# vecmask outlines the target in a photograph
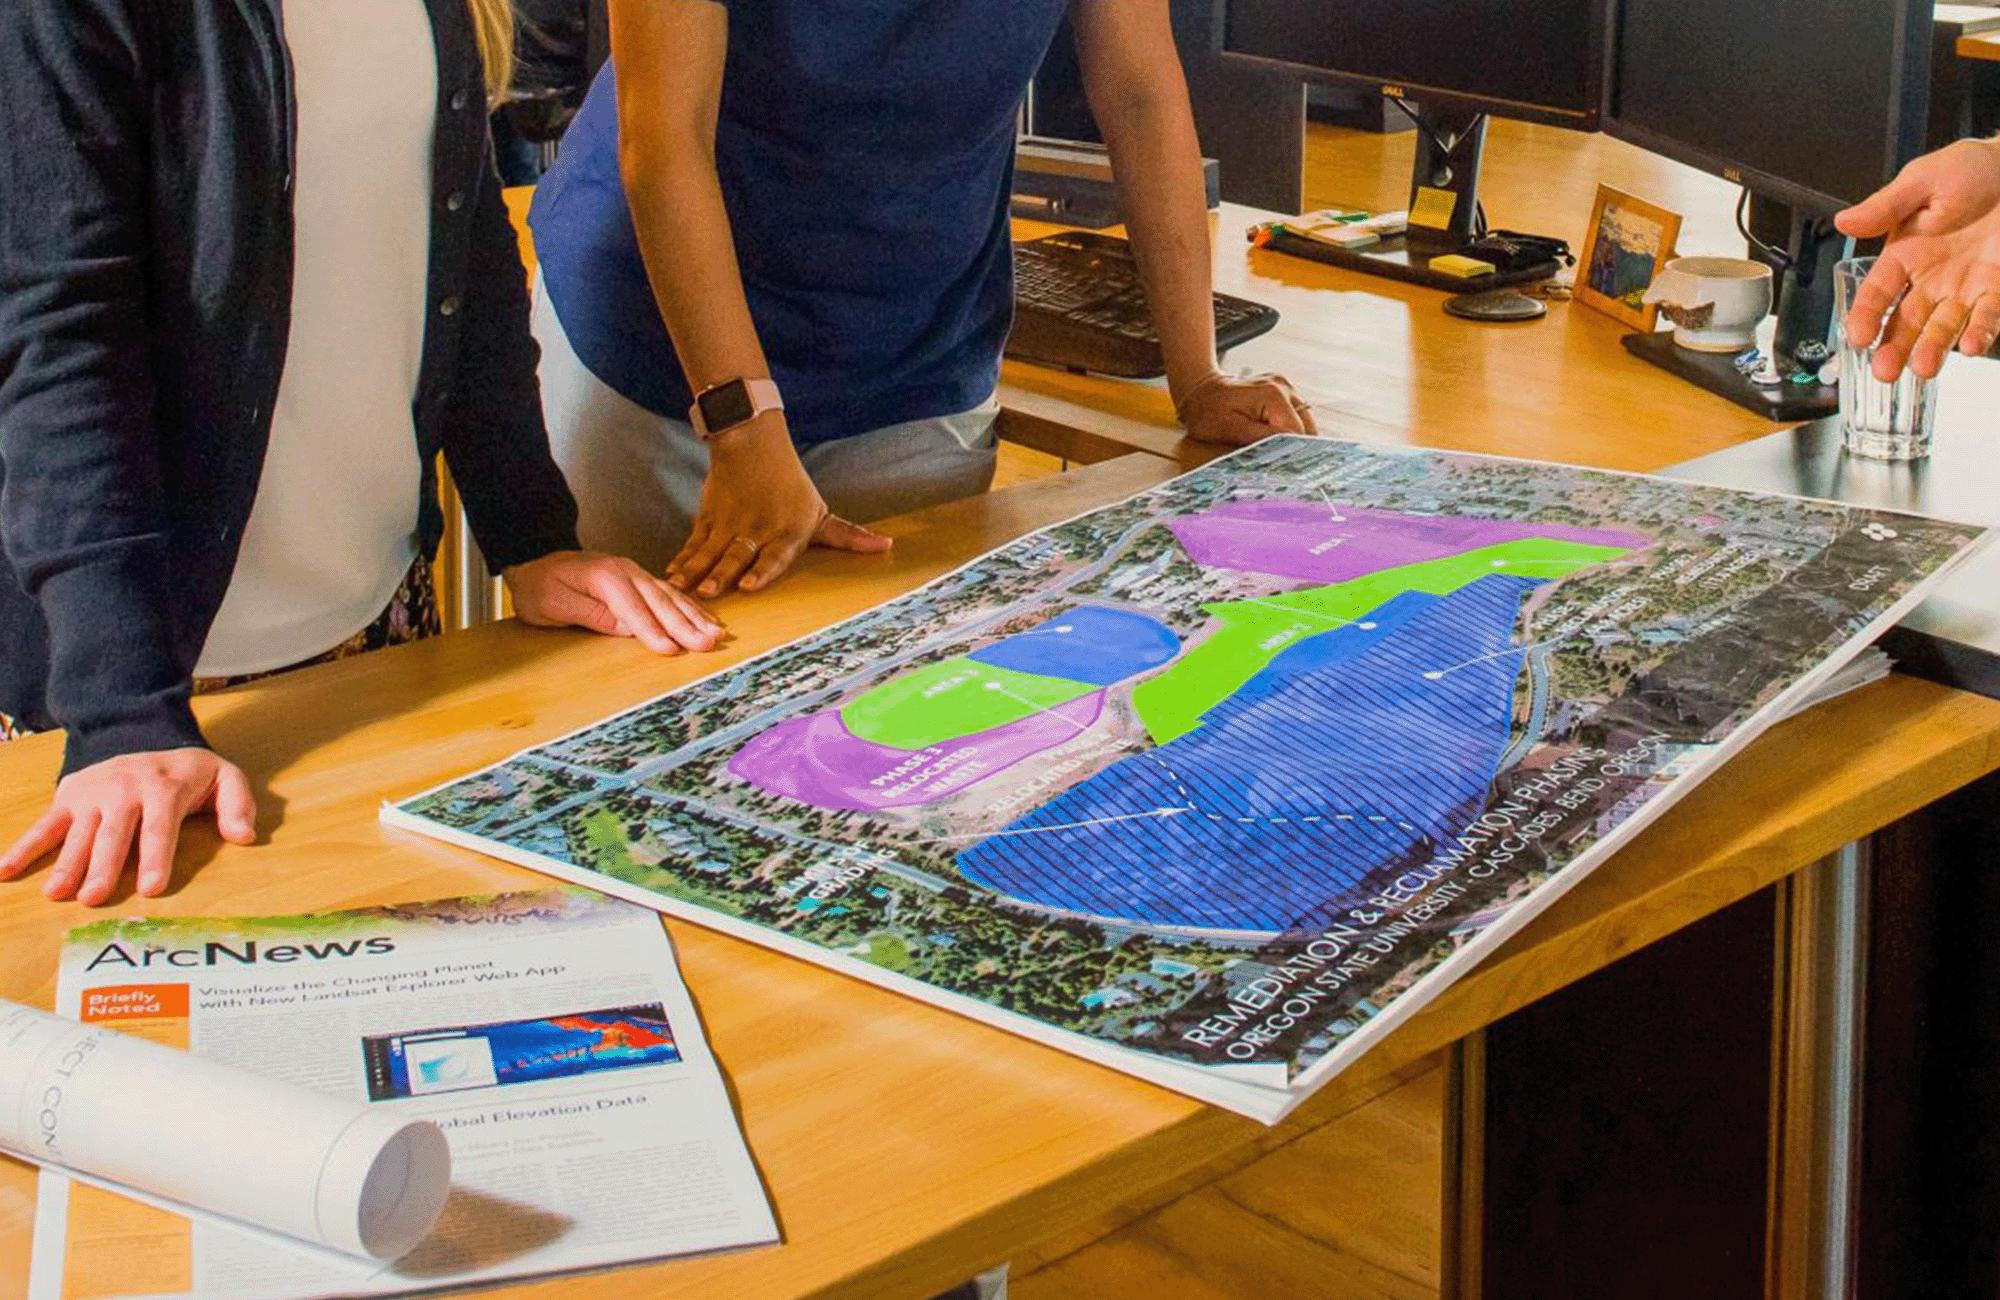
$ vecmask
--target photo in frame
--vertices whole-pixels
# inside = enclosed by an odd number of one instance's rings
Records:
[[[1658,305],[1642,302],[1646,290],[1675,253],[1682,217],[1608,185],[1599,185],[1574,284],[1574,299],[1643,332],[1655,329]]]

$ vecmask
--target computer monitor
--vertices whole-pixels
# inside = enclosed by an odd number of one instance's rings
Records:
[[[1226,60],[1289,70],[1308,82],[1380,92],[1404,107],[1419,127],[1411,188],[1412,225],[1409,240],[1367,250],[1358,257],[1329,258],[1351,267],[1444,287],[1464,287],[1464,282],[1428,271],[1431,257],[1452,252],[1485,230],[1478,184],[1489,114],[1588,131],[1596,128],[1599,119],[1606,0],[1218,0],[1218,45]]]
[[[1932,0],[1791,0],[1775,4],[1727,0],[1613,0],[1603,125],[1607,134],[1723,177],[1814,216],[1825,217],[1862,199],[1886,182],[1922,145],[1927,118]]]
[[[1598,124],[1605,0],[1280,0],[1221,0],[1221,48],[1228,55],[1289,69],[1311,82],[1380,92],[1433,109],[1489,114],[1587,130]]]
[[[1226,201],[1286,212],[1297,211],[1302,201],[1305,104],[1297,78],[1220,59],[1214,50],[1212,0],[1169,0],[1169,14],[1203,155],[1218,161],[1220,197]],[[1028,134],[1057,140],[1102,143],[1102,136],[1087,103],[1071,21],[1065,16],[1032,85],[1026,124]]]
[[[1848,248],[1830,222],[1833,214],[1871,194],[1922,148],[1926,128],[1933,0],[1783,0],[1773,5],[1734,0],[1611,0],[1603,126],[1608,134],[1741,184],[1759,208],[1745,232],[1754,250],[1780,272],[1774,352],[1777,365],[1802,377],[1818,367],[1830,340],[1832,308],[1831,266]],[[1722,362],[1704,362],[1655,338],[1627,339],[1632,350],[1767,415],[1776,396],[1788,399],[1777,419],[1824,413],[1836,401],[1834,390],[1789,381],[1774,393],[1747,386]]]

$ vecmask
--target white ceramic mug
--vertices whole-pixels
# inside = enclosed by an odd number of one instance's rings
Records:
[[[1643,296],[1643,302],[1660,304],[1661,312],[1674,326],[1674,341],[1680,347],[1703,352],[1737,352],[1752,345],[1757,326],[1773,305],[1772,273],[1769,267],[1751,259],[1712,257],[1684,257],[1671,260]]]

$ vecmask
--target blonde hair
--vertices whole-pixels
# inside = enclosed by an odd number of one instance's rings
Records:
[[[511,83],[514,64],[515,18],[511,0],[467,0],[479,53],[484,67],[488,100],[497,105],[506,95]]]

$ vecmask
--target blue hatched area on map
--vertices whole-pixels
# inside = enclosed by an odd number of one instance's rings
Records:
[[[1277,932],[1308,924],[1374,873],[1421,857],[1430,845],[1453,835],[1483,802],[1509,741],[1514,697],[1527,652],[1513,639],[1523,600],[1541,584],[1534,579],[1491,575],[1443,596],[1412,592],[1395,597],[1362,619],[1301,640],[1208,712],[1193,731],[1101,771],[958,856],[959,869],[979,884],[1039,906],[1160,926],[1248,932]]]

